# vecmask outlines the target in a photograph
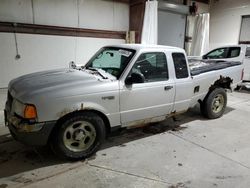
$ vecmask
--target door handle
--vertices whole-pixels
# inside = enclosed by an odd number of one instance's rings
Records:
[[[172,89],[174,87],[172,86],[164,86],[164,90],[166,91]]]

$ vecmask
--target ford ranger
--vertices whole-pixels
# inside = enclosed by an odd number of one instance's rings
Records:
[[[149,46],[133,44],[125,44],[103,47],[93,56],[85,66],[65,69],[47,71],[29,74],[16,78],[9,83],[7,100],[5,108],[5,123],[14,138],[19,141],[29,145],[39,146],[50,144],[56,153],[68,159],[80,159],[88,157],[97,151],[109,132],[120,127],[130,127],[153,122],[158,122],[185,111],[199,103],[201,107],[202,114],[209,119],[219,118],[223,115],[227,102],[226,90],[233,89],[241,80],[243,67],[241,62],[230,62],[219,64],[212,62],[202,62],[189,65],[184,50],[176,47],[158,46]]]

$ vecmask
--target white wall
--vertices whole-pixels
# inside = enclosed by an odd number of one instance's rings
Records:
[[[129,5],[125,3],[121,3],[117,2],[101,0],[33,0],[33,11],[32,8],[32,0],[0,0],[0,21],[14,22],[31,23],[49,25],[63,26],[95,29],[118,30],[116,31],[122,30],[120,31],[128,30],[129,26]]]
[[[32,16],[31,1],[25,0],[1,0],[0,3],[0,19],[1,21],[18,22],[28,23],[32,23]]]
[[[244,15],[250,15],[250,1],[248,0],[212,0],[211,2],[210,13],[210,49],[212,49],[220,46],[232,44],[238,44],[240,32],[241,22],[241,16]]]
[[[67,68],[70,61],[74,61],[78,64],[84,65],[88,60],[97,50],[103,46],[111,44],[117,44],[124,43],[124,40],[114,39],[86,38],[71,37],[57,36],[39,35],[23,34],[17,34],[17,38],[20,57],[22,58],[15,60],[16,53],[14,37],[14,34],[10,33],[0,33],[0,77],[0,88],[6,87],[10,80],[21,75],[33,72],[51,69],[60,68]]]
[[[16,53],[14,35],[13,33],[0,33],[0,88],[7,87],[8,82],[15,77],[32,72],[63,67],[68,67],[68,63],[73,60],[77,63],[83,64],[101,47],[105,45],[125,43],[125,40],[115,39],[88,38],[84,37],[53,36],[45,35],[17,34],[17,40],[19,53],[22,58],[15,60]],[[32,0],[0,0],[0,21],[15,22],[30,23],[61,26],[86,28],[93,29],[98,29],[122,31],[127,31],[129,28],[129,5],[122,3],[114,3],[113,1],[93,0],[33,0],[33,11],[32,8]]]

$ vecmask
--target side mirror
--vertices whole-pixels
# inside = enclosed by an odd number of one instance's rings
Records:
[[[125,81],[125,84],[128,85],[132,85],[134,83],[144,83],[145,82],[145,78],[143,74],[139,73],[132,73],[131,76],[127,77]]]
[[[202,58],[203,59],[207,59],[207,55],[203,55]]]
[[[74,61],[70,61],[72,62],[69,62],[69,68],[75,69],[77,67]]]

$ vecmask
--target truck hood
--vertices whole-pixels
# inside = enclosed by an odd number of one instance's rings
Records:
[[[46,71],[34,73],[22,76],[17,78],[13,80],[9,83],[9,90],[12,96],[22,101],[23,102],[27,102],[31,101],[34,96],[37,98],[39,97],[43,98],[47,96],[52,97],[50,98],[56,97],[60,97],[67,96],[76,95],[80,93],[83,94],[89,92],[86,87],[90,86],[92,87],[107,81],[111,82],[111,79],[103,79],[96,75],[91,74],[85,71],[72,69],[58,69],[56,70]]]

